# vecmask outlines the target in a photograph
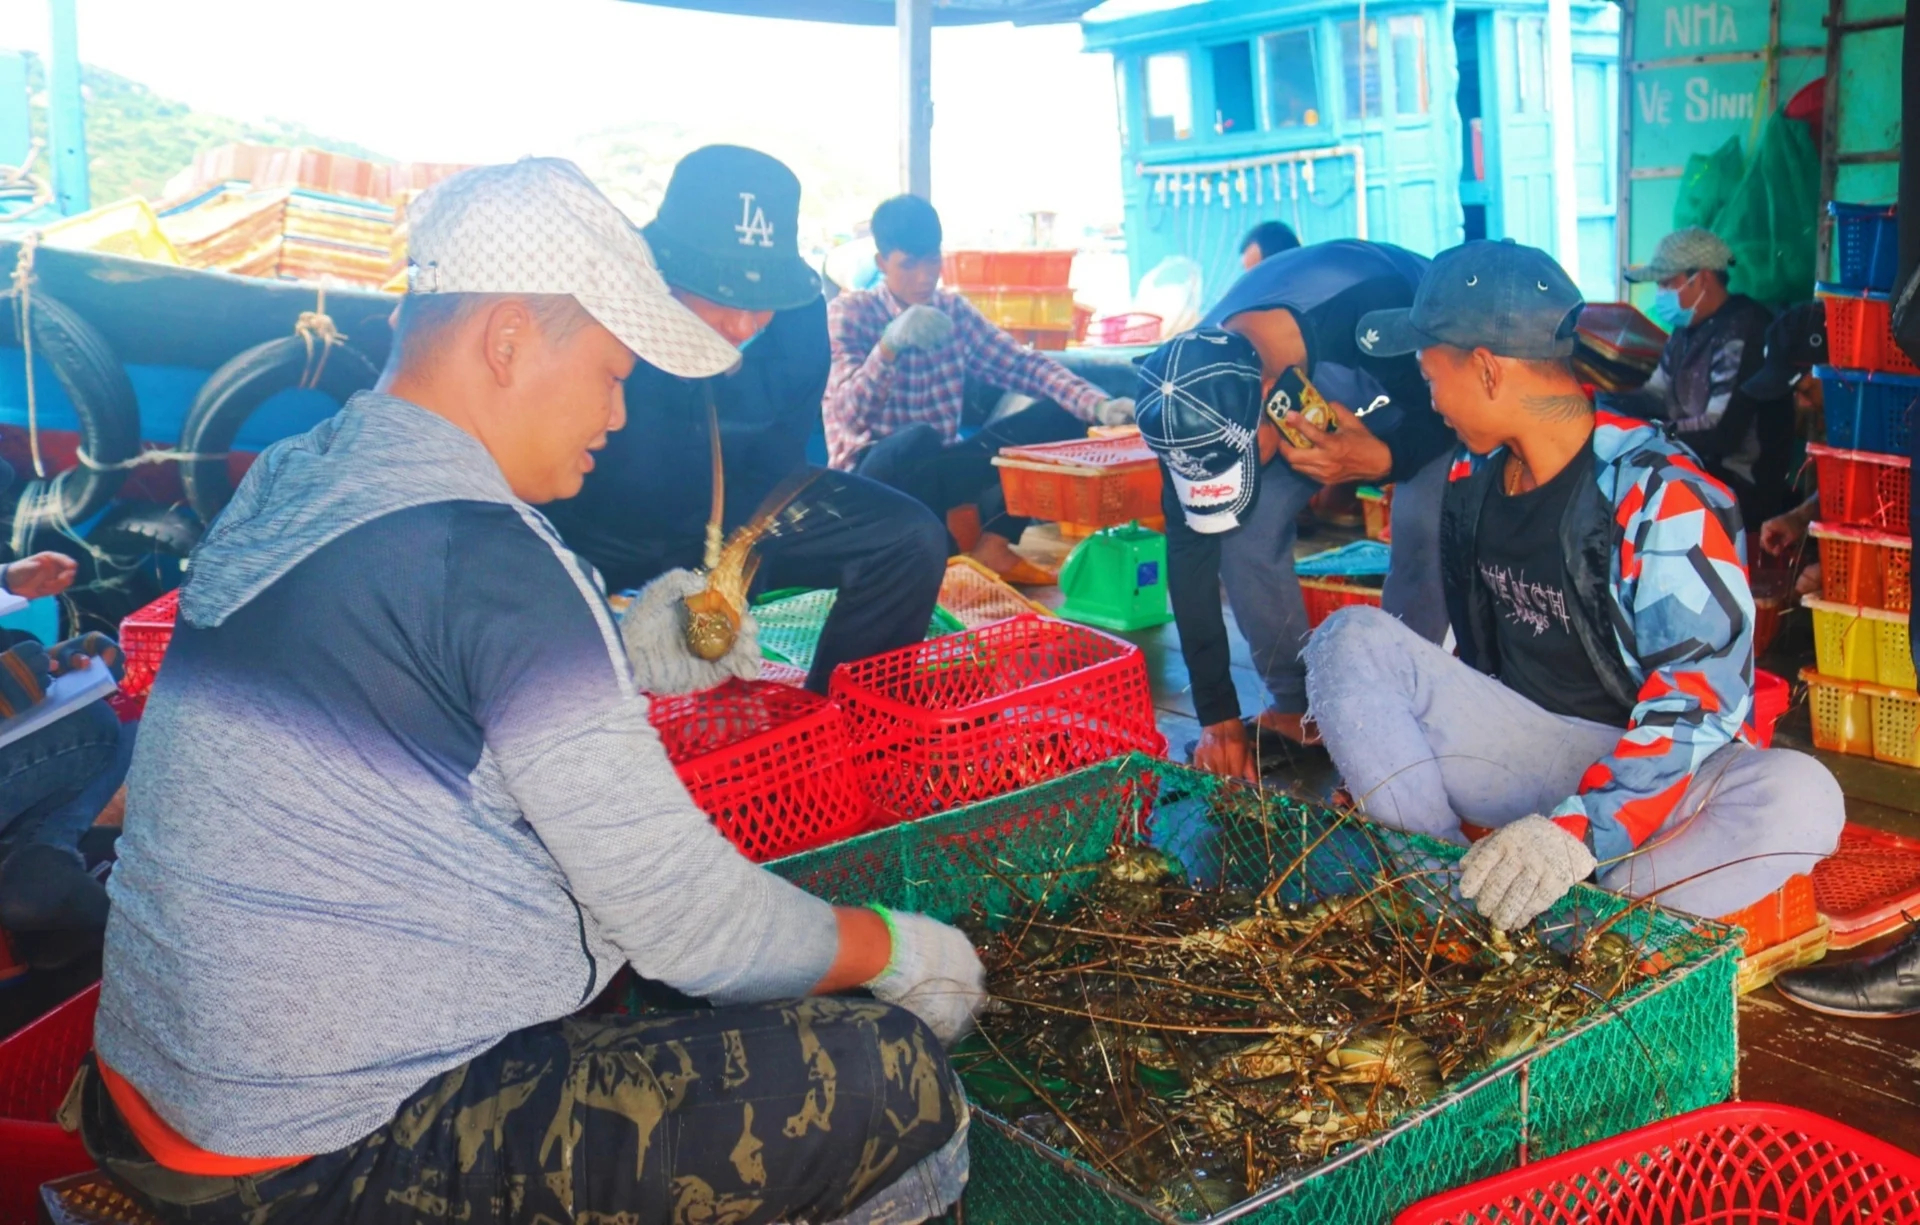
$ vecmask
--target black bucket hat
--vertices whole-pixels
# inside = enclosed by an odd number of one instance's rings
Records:
[[[728,307],[750,310],[784,310],[806,305],[821,294],[819,275],[799,256],[796,235],[800,188],[798,178],[781,161],[753,149],[716,144],[690,153],[676,165],[657,216],[642,231],[667,284]]]

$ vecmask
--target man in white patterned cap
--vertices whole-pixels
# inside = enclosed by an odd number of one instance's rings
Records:
[[[1790,396],[1755,397],[1744,386],[1762,367],[1771,310],[1753,299],[1729,290],[1733,253],[1722,239],[1702,227],[1688,227],[1663,236],[1647,264],[1626,267],[1622,275],[1628,281],[1655,283],[1654,318],[1672,331],[1655,371],[1642,389],[1600,399],[1601,406],[1643,419],[1665,421],[1715,476],[1735,490],[1745,524],[1757,525],[1789,509],[1794,501],[1790,489],[1793,414]]]
[[[571,163],[528,160],[456,175],[415,204],[410,285],[383,380],[313,431],[265,451],[196,554],[164,676],[153,691],[134,763],[108,932],[94,1056],[70,1102],[99,1165],[163,1221],[226,1222],[921,1221],[957,1199],[966,1171],[966,1105],[943,1053],[983,1001],[981,967],[965,935],[921,915],[832,907],[745,860],[692,804],[663,754],[601,591],[532,505],[572,494],[623,414],[622,382],[637,358],[690,378],[724,371],[738,354],[669,295],[644,241]],[[623,966],[707,1005],[640,1016],[577,1015]],[[862,985],[876,1001],[826,996]]]

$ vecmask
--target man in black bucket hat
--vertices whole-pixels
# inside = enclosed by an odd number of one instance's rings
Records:
[[[742,364],[731,373],[704,379],[677,378],[641,360],[625,384],[628,425],[610,438],[578,496],[545,508],[570,548],[597,567],[612,591],[660,583],[655,591],[677,597],[696,591],[712,497],[709,404],[718,423],[724,464],[725,530],[746,522],[771,491],[807,465],[808,443],[821,428],[820,408],[830,363],[825,304],[818,276],[800,256],[796,238],[801,184],[787,166],[758,150],[720,145],[695,150],[676,166],[657,216],[642,231],[675,298],[742,350]],[[926,634],[946,562],[944,527],[917,500],[861,477],[820,469],[793,506],[797,529],[763,541],[757,588],[837,588],[840,595],[819,638],[807,686],[822,693],[836,665],[918,641]],[[637,672],[665,691],[702,687],[721,678],[674,643],[650,644],[628,634]]]

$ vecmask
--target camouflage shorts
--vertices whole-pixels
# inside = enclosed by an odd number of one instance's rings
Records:
[[[873,1225],[920,1220],[952,1203],[964,1181],[966,1104],[935,1038],[909,1013],[870,1001],[822,997],[793,1003],[618,1018],[579,1017],[514,1033],[484,1055],[433,1080],[405,1103],[391,1123],[352,1145],[276,1173],[242,1178],[187,1177],[156,1166],[127,1131],[95,1075],[80,1089],[84,1139],[103,1168],[168,1222],[326,1223],[511,1222],[544,1225],[724,1225],[852,1219]]]

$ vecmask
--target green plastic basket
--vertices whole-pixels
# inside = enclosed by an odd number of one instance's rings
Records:
[[[1742,937],[1737,929],[1644,906],[1582,885],[1545,917],[1546,927],[1575,932],[1630,911],[1612,927],[1667,967],[1576,1028],[1451,1089],[1399,1123],[1209,1220],[1312,1225],[1380,1223],[1426,1196],[1510,1170],[1522,1161],[1555,1154],[1729,1097],[1737,1058],[1734,984]],[[879,903],[953,920],[975,909],[1004,913],[1016,892],[1046,881],[1056,895],[1089,885],[1110,843],[1148,841],[1182,860],[1192,878],[1258,886],[1304,856],[1297,899],[1349,891],[1388,857],[1401,866],[1449,866],[1463,852],[1457,847],[1376,827],[1335,829],[1340,819],[1322,808],[1133,753],[1012,794],[774,862],[770,868],[821,897],[843,904]],[[1004,1120],[976,1107],[966,1219],[972,1225],[1179,1221],[1082,1163],[1014,1131]]]
[[[765,594],[752,610],[759,632],[759,643],[763,657],[804,670],[811,669],[820,634],[837,600],[837,589],[784,589]],[[936,607],[926,635],[931,638],[961,631],[967,627],[945,608]]]

